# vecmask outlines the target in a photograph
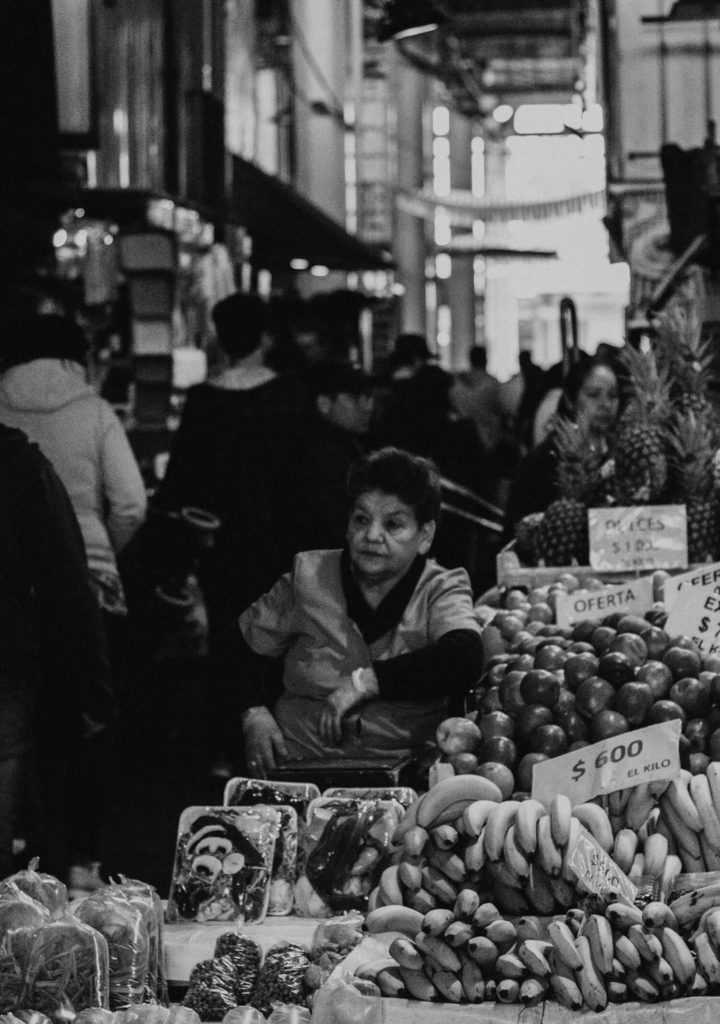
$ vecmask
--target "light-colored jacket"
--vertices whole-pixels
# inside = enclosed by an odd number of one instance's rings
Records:
[[[109,404],[86,381],[84,369],[74,361],[44,358],[17,365],[7,370],[0,380],[0,422],[23,430],[52,463],[68,492],[82,532],[91,575],[101,578],[118,576],[116,556],[129,541],[142,523],[146,513],[147,497],[140,471],[122,425]]]

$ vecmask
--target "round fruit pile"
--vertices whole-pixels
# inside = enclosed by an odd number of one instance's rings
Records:
[[[682,766],[694,773],[703,773],[709,761],[720,760],[720,656],[703,656],[689,636],[670,636],[663,628],[667,616],[663,603],[657,602],[643,615],[616,613],[564,627],[554,624],[554,595],[579,584],[575,576],[527,593],[517,588],[506,591],[501,608],[479,607],[479,616],[502,634],[507,650],[493,657],[476,690],[476,714],[466,719],[450,719],[440,725],[437,735],[438,748],[457,773],[473,772],[493,779],[507,799],[515,791],[530,792],[535,763],[647,725],[678,718],[682,724],[680,747]]]

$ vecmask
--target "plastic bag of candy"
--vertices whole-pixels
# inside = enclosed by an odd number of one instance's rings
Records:
[[[67,887],[54,876],[39,871],[39,858],[30,859],[27,869],[23,869],[9,876],[0,882],[0,894],[6,891],[12,891],[13,885],[45,907],[54,919],[63,915],[68,905]]]
[[[156,889],[148,883],[133,879],[129,879],[121,875],[119,887],[130,902],[141,911],[148,933],[148,965],[145,1001],[157,1001],[164,1005],[168,1003],[168,992],[163,963],[163,943],[164,911],[162,901]]]
[[[285,1005],[279,1004],[273,1010],[268,1019],[268,1024],[310,1024],[311,1020],[311,1013],[308,1008],[296,1005]]]
[[[81,1010],[92,1007],[109,1008],[109,957],[107,940],[95,929],[72,916],[50,922],[35,932],[28,955],[27,986],[24,997],[25,1004],[59,1022],[66,1021]]]
[[[125,892],[119,887],[109,885],[98,890],[75,907],[74,916],[80,921],[98,931],[107,940],[109,959],[109,993],[111,1010],[120,1010],[144,1001],[148,974],[149,952],[149,936],[145,916],[139,907],[130,902]]]
[[[235,989],[236,1003],[240,1005],[249,1003],[259,975],[262,953],[258,944],[252,940],[238,932],[227,932],[218,937],[213,954],[215,958],[226,957],[232,961],[236,971],[236,982]]]
[[[222,1021],[222,1024],[266,1024],[266,1017],[257,1009],[249,1005],[240,1005],[228,1011]]]
[[[308,950],[296,943],[283,942],[275,945],[267,951],[251,1003],[267,1016],[277,1004],[297,1004],[304,1005],[306,992],[304,980],[306,970],[310,962]]]
[[[237,984],[237,971],[232,960],[228,955],[199,961],[191,971],[188,989],[183,999],[182,1006],[195,1010],[203,1022],[221,1021],[229,1009],[237,1006],[236,988]]]
[[[23,1005],[25,982],[29,961],[30,952],[37,930],[49,923],[51,919],[47,908],[19,889],[15,883],[6,880],[0,893],[0,1014],[10,1013]]]

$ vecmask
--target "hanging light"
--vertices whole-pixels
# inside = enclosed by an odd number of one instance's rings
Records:
[[[377,29],[377,38],[379,42],[385,42],[391,39],[397,40],[433,31],[448,20],[446,15],[439,11],[431,0],[386,0],[383,15],[379,22]]]

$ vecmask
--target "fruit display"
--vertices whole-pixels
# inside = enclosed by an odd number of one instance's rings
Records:
[[[681,721],[680,753],[682,766],[695,774],[704,772],[709,762],[720,758],[720,657],[702,654],[689,636],[670,636],[663,627],[667,617],[663,600],[657,600],[642,614],[616,612],[562,627],[553,623],[556,596],[578,590],[579,580],[566,573],[551,584],[528,591],[514,587],[496,595],[496,607],[484,602],[475,609],[481,621],[499,633],[507,650],[493,657],[476,690],[476,714],[470,713],[473,726],[462,729],[454,720],[441,724],[435,740],[442,756],[459,772],[480,772],[496,779],[506,796],[531,790],[532,768],[537,762],[640,727],[674,719]],[[585,580],[583,590],[599,590],[602,581]],[[656,595],[669,574],[655,573]]]
[[[597,459],[578,425],[561,422],[555,430],[559,498],[542,513],[534,513],[519,522],[515,537],[517,555],[528,565],[585,565],[589,564],[587,508],[607,505],[686,504],[688,531],[688,557],[691,564],[720,558],[720,519],[718,515],[718,482],[713,467],[720,440],[720,419],[713,389],[717,382],[712,369],[714,339],[702,336],[700,317],[694,308],[675,305],[658,318],[657,338],[651,348],[636,348],[629,344],[620,349],[621,379],[625,400],[611,454],[603,463]]]

